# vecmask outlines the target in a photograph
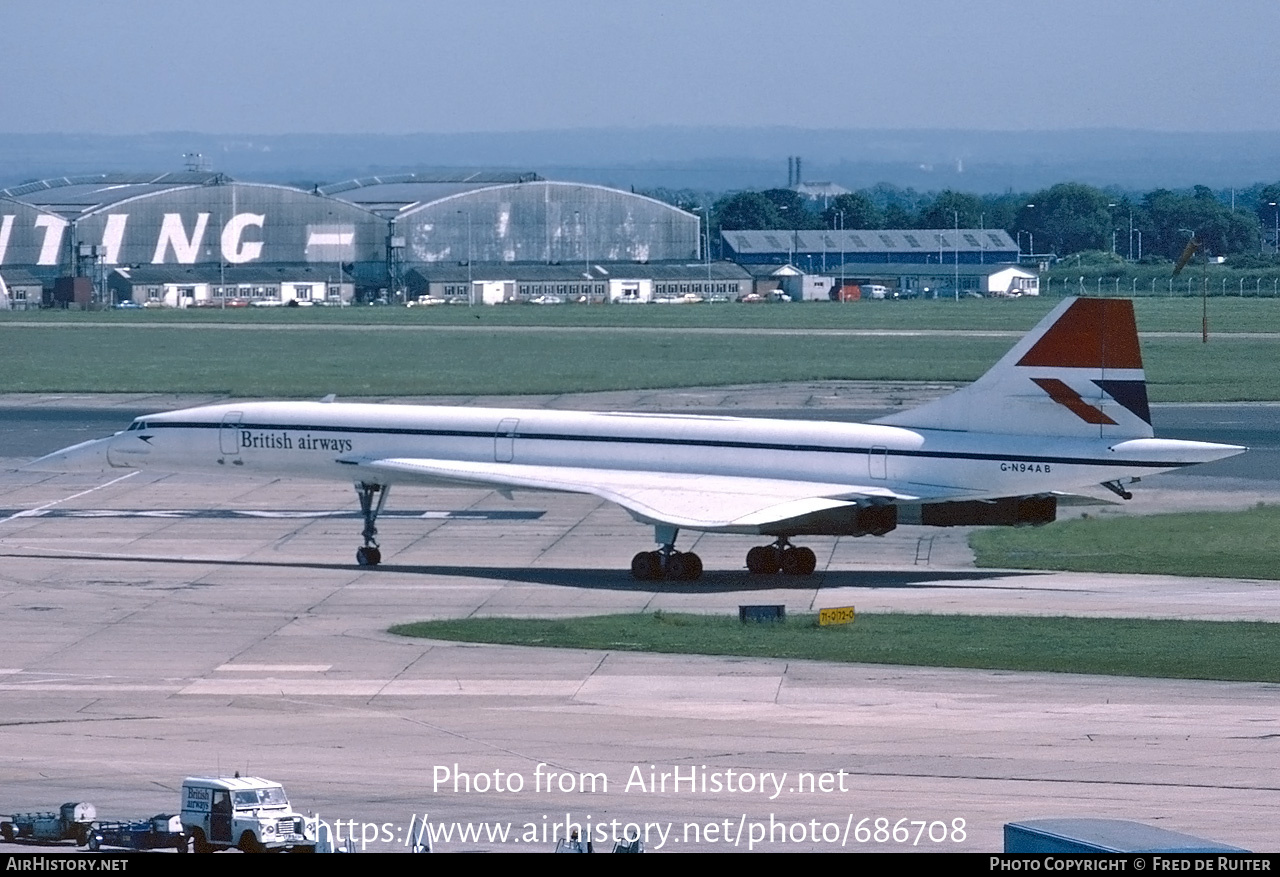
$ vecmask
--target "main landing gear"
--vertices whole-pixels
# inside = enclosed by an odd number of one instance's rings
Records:
[[[677,528],[665,526],[655,526],[655,539],[662,547],[657,550],[637,553],[632,561],[631,571],[634,578],[641,581],[655,581],[664,579],[682,581],[693,581],[700,577],[703,569],[701,559],[694,552],[680,552],[673,547],[678,532]]]
[[[356,550],[356,561],[361,566],[377,566],[381,561],[381,554],[376,537],[377,532],[376,519],[383,509],[389,494],[389,485],[382,485],[374,483],[357,482],[355,486],[359,500],[364,521],[362,536],[364,540],[364,546]],[[373,500],[377,497],[376,506]]]
[[[786,537],[780,537],[770,545],[753,547],[747,554],[746,562],[749,572],[753,574],[774,574],[780,572],[793,576],[808,576],[816,570],[816,555],[810,548],[792,546]]]
[[[675,549],[674,544],[678,529],[667,526],[657,526],[655,530],[655,540],[662,546],[657,550],[637,553],[632,561],[631,571],[634,578],[641,581],[657,581],[661,580],[690,581],[698,579],[703,571],[701,559],[693,552],[681,552]],[[753,547],[747,554],[746,562],[749,573],[765,575],[778,573],[798,577],[812,575],[816,569],[817,559],[813,550],[806,547],[795,547],[784,535],[770,545]]]

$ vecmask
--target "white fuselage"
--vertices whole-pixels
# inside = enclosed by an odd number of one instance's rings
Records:
[[[357,481],[353,468],[359,461],[398,458],[750,477],[886,488],[935,500],[1040,494],[1151,474],[1226,456],[1226,446],[1156,439],[1106,440],[926,430],[869,424],[720,417],[304,402],[253,402],[194,408],[139,418],[127,430],[101,442],[111,467],[199,470]],[[383,472],[380,483],[441,483],[448,480]]]

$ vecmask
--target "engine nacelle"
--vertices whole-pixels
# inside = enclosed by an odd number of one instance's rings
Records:
[[[861,506],[849,506],[818,512],[760,529],[761,535],[789,536],[806,535],[841,536],[862,536],[867,535],[882,536],[895,529],[899,521],[898,506],[889,504],[877,504]]]
[[[919,506],[918,521],[908,521],[904,513],[902,523],[917,523],[927,526],[947,527],[952,526],[1041,526],[1056,520],[1057,497],[1050,495],[1008,497],[989,500],[924,503]]]

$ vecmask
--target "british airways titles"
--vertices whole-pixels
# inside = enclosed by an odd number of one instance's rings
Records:
[[[344,453],[353,450],[352,440],[348,439],[318,438],[309,434],[295,437],[286,432],[274,433],[265,433],[240,430],[240,445],[242,449],[303,450],[319,450]]]

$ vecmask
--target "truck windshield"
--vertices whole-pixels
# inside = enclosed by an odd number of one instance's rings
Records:
[[[284,806],[288,804],[287,798],[283,789],[279,787],[251,790],[239,790],[233,792],[233,801],[235,808],[251,808],[261,806]]]

